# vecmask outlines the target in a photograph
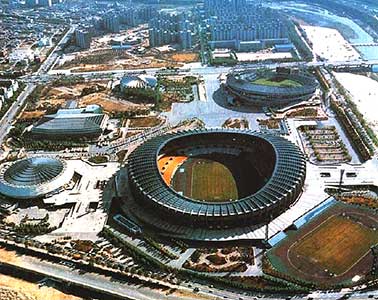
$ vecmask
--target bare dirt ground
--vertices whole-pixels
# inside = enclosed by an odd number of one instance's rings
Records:
[[[161,124],[163,120],[157,117],[139,117],[137,118],[131,118],[130,121],[129,128],[148,128],[157,126]]]
[[[165,57],[175,62],[188,63],[194,62],[198,62],[199,60],[199,54],[197,53],[189,52],[187,53],[179,53],[167,54]]]
[[[134,103],[124,100],[120,100],[116,98],[109,95],[109,93],[104,92],[98,93],[85,96],[80,99],[79,104],[81,106],[85,106],[91,104],[97,104],[102,107],[104,111],[109,112],[123,112],[135,109],[145,108],[148,106]]]
[[[178,299],[189,298],[201,300],[219,299],[209,295],[200,295],[189,291],[175,290],[170,290],[164,294],[169,295],[176,296],[177,298]]]
[[[147,105],[134,103],[116,98],[111,94],[111,90],[107,89],[103,91],[93,93],[85,96],[81,96],[82,90],[85,88],[96,85],[106,87],[108,82],[106,81],[95,81],[88,83],[82,83],[74,84],[71,86],[46,86],[42,92],[38,102],[34,105],[32,109],[27,111],[23,112],[21,118],[26,120],[40,117],[46,113],[46,111],[51,112],[55,111],[59,108],[65,107],[66,101],[73,100],[77,101],[79,107],[81,107],[92,104],[97,104],[101,106],[103,110],[110,113],[117,112],[123,112],[131,110],[147,108]]]
[[[122,70],[145,69],[152,68],[175,67],[181,67],[183,64],[172,62],[168,62],[164,60],[161,60],[150,57],[146,57],[141,61],[122,61],[117,62],[117,61],[106,64],[107,65],[101,64],[95,64],[91,65],[87,64],[80,64],[76,66],[71,68],[66,68],[72,70],[70,71],[74,73],[89,72],[101,71],[116,70]]]
[[[182,66],[181,62],[192,61],[193,57],[191,56],[178,57],[178,60],[173,59],[159,55],[151,51],[142,56],[131,55],[119,57],[115,56],[112,59],[112,54],[108,55],[107,59],[103,59],[102,54],[96,55],[90,54],[91,60],[88,59],[84,60],[79,57],[76,59],[67,62],[61,66],[57,66],[57,69],[71,70],[71,72],[84,72],[97,71],[137,69],[146,68],[178,67]]]
[[[53,300],[77,300],[82,299],[71,295],[65,294],[60,291],[53,288],[44,286],[40,287],[36,284],[24,280],[1,274],[0,275],[0,300],[47,300],[45,299]],[[0,261],[12,262],[17,264],[18,263],[22,263],[20,258],[17,257],[15,252],[11,251],[8,251],[4,249],[0,249]]]
[[[44,111],[25,111],[21,114],[20,119],[23,120],[30,120],[42,117],[44,115]]]
[[[182,52],[162,53],[155,49],[150,49],[142,56],[133,54],[130,52],[125,51],[120,54],[109,49],[107,50],[82,52],[71,61],[67,61],[62,65],[55,67],[59,69],[71,70],[73,72],[79,72],[102,71],[113,70],[132,69],[151,68],[174,67],[181,67],[184,63],[199,62],[199,54],[194,52]]]

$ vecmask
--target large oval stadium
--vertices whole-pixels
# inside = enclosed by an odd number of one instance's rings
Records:
[[[128,158],[128,172],[129,184],[134,200],[133,209],[138,212],[138,218],[146,223],[159,227],[155,220],[161,219],[163,223],[167,223],[190,227],[200,227],[208,229],[233,228],[265,223],[287,209],[297,198],[303,187],[306,169],[304,156],[297,146],[281,137],[248,131],[238,131],[226,129],[218,129],[208,130],[202,130],[179,132],[156,137],[149,140],[136,149]]]
[[[316,91],[318,83],[314,76],[310,74],[302,72],[284,71],[279,69],[275,71],[268,70],[262,71],[251,70],[235,71],[228,74],[225,86],[228,93],[236,100],[241,102],[241,104],[249,106],[268,107],[276,106],[281,107],[293,104],[310,99]]]

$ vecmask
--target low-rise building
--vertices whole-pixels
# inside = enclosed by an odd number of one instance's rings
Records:
[[[10,52],[9,58],[10,62],[16,62],[23,61],[28,62],[34,59],[34,51],[28,48],[17,48],[19,49],[15,49],[11,54]]]
[[[0,79],[0,96],[3,96],[4,99],[2,100],[9,100],[19,88],[19,85],[17,81],[15,80],[5,79]]]
[[[52,139],[66,137],[98,137],[106,126],[108,118],[105,114],[102,113],[102,109],[97,105],[90,105],[85,108],[73,109],[60,109],[54,114],[50,115],[46,115],[36,124],[32,127],[31,132],[32,134]]]

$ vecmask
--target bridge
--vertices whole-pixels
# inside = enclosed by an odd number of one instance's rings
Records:
[[[354,47],[378,47],[378,43],[373,42],[371,43],[356,43],[350,44]]]

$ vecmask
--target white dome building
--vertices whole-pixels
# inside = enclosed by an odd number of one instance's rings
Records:
[[[69,183],[73,176],[74,171],[70,168],[68,168],[66,162],[62,160],[48,157],[33,157],[31,158],[23,159],[10,164],[3,165],[0,174],[0,193],[6,196],[17,199],[31,199],[41,197],[60,188],[66,184]]]
[[[151,88],[155,88],[157,84],[157,82],[158,82],[156,77],[148,75],[140,75],[139,78],[146,82],[147,85]]]
[[[120,82],[121,91],[132,88],[154,88],[157,84],[157,80],[155,77],[151,76],[143,75],[135,76],[125,75]]]

